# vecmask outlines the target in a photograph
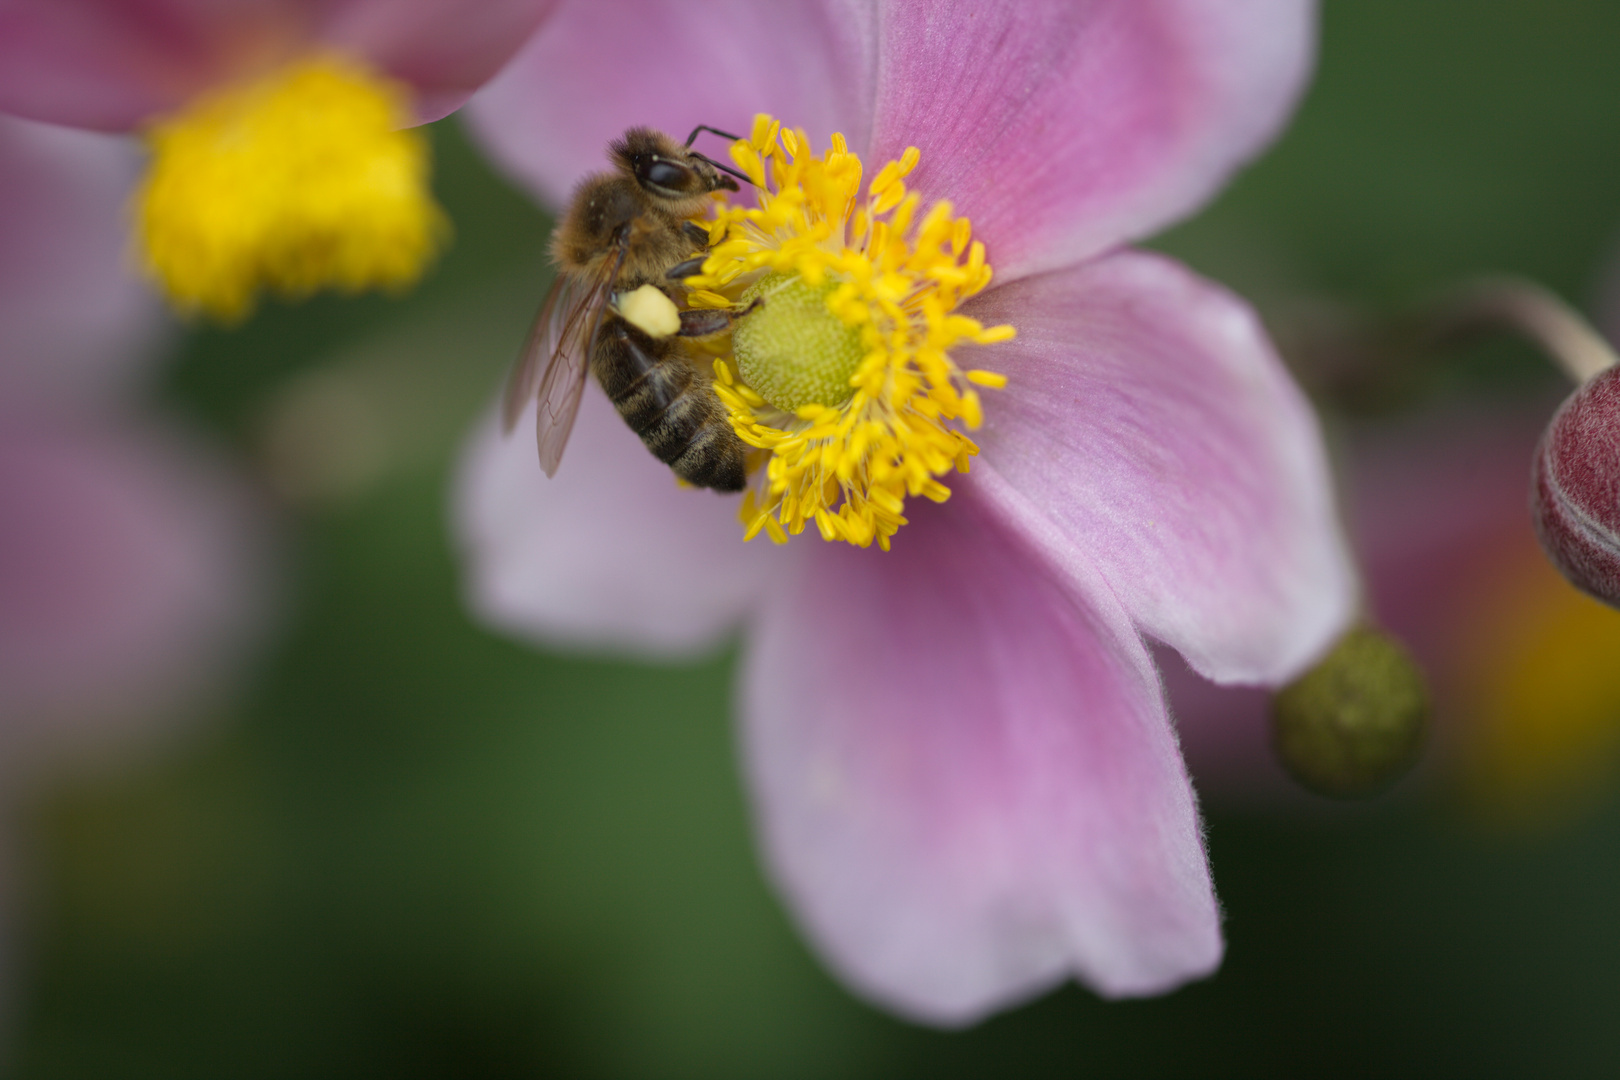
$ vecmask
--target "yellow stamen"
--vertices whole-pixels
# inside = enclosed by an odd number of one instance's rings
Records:
[[[411,122],[407,89],[342,57],[322,54],[287,67],[263,79],[213,90],[147,130],[152,164],[134,199],[141,262],[181,310],[201,310],[226,321],[246,316],[262,288],[298,299],[326,286],[353,293],[374,287],[398,291],[414,283],[448,236],[447,220],[428,192],[429,146],[420,132],[403,126]]]
[[[971,225],[942,200],[919,216],[920,200],[903,182],[920,161],[915,147],[882,168],[861,197],[862,164],[838,134],[826,155],[812,156],[807,136],[760,114],[749,139],[732,145],[732,160],[760,188],[757,209],[720,202],[711,231],[713,246],[701,272],[686,280],[692,306],[733,306],[763,296],[764,305],[740,318],[729,355],[715,360],[715,386],[741,439],[767,456],[740,510],[747,540],[763,531],[780,544],[812,523],[823,538],[886,548],[901,525],[906,496],[920,496],[943,503],[951,492],[937,477],[967,470],[977,447],[961,428],[977,428],[983,412],[974,385],[1000,389],[1007,378],[994,372],[958,369],[950,354],[955,346],[1001,342],[1014,337],[1012,326],[985,327],[955,310],[992,279],[982,243],[971,240]]]

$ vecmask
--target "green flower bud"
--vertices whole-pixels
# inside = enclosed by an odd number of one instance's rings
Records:
[[[1392,637],[1366,626],[1350,630],[1318,664],[1276,694],[1272,707],[1273,743],[1286,768],[1305,788],[1330,797],[1351,798],[1369,796],[1393,783],[1415,763],[1426,731],[1430,709],[1425,678],[1405,650]]]

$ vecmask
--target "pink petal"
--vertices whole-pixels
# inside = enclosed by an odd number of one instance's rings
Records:
[[[878,87],[872,159],[879,164],[915,144],[923,155],[912,184],[929,198],[949,198],[973,223],[1001,280],[1061,267],[1159,229],[1198,207],[1243,163],[1274,137],[1300,92],[1312,60],[1313,6],[1308,0],[1250,0],[1240,3],[1205,0],[1009,0],[961,3],[887,3],[882,6],[877,64]]]
[[[1201,674],[1220,682],[1274,682],[1291,676],[1323,650],[1353,615],[1357,587],[1334,512],[1332,487],[1314,414],[1284,370],[1253,313],[1238,299],[1162,257],[1128,251],[1070,270],[1015,282],[978,297],[964,309],[979,320],[1016,325],[1016,340],[956,358],[1010,376],[1006,390],[986,392],[982,460],[973,469],[1002,477],[1063,536],[1053,560],[1067,564],[1073,551],[1098,568],[1140,629],[1179,650]]]
[[[862,141],[870,114],[870,34],[857,10],[830,0],[781,0],[767,4],[741,0],[694,4],[680,0],[631,0],[619,4],[564,3],[513,63],[468,108],[473,127],[504,166],[546,202],[558,206],[581,175],[606,168],[605,146],[631,125],[650,125],[684,138],[699,123],[746,135],[754,113],[766,110],[807,131],[821,146],[835,129]],[[719,155],[725,146],[707,136],[706,150]]]
[[[238,72],[281,59],[304,42],[322,0],[3,0],[0,4],[0,109],[30,118],[105,131],[129,131],[156,114],[172,110],[199,91]]]
[[[114,726],[159,718],[216,683],[260,629],[264,613],[262,523],[255,517],[241,491],[207,455],[167,432],[107,418],[42,419],[38,408],[0,418],[0,656],[0,731],[8,761],[22,739],[34,746],[105,734]]]
[[[101,130],[127,131],[158,114],[171,111],[210,86],[282,63],[322,42],[357,55],[418,89],[421,119],[434,120],[458,107],[517,51],[557,0],[484,0],[472,5],[454,0],[4,0],[0,5],[0,109],[36,119]]]
[[[488,624],[560,648],[610,647],[655,657],[687,655],[710,648],[733,631],[787,553],[763,544],[743,544],[734,498],[679,487],[670,470],[649,453],[593,383],[588,390],[558,475],[548,480],[540,470],[535,443],[533,405],[508,438],[491,417],[475,434],[464,456],[457,486],[456,530],[467,566],[469,604]]]
[[[123,139],[0,116],[0,269],[0,400],[98,396],[125,387],[146,365],[158,320],[158,309],[147,289],[126,270],[128,234],[123,207],[138,164],[135,147]]]
[[[785,895],[830,965],[875,1002],[929,1023],[962,1024],[1038,993],[1072,975],[1107,996],[1151,995],[1212,971],[1221,956],[1218,914],[1201,844],[1197,813],[1149,655],[1104,581],[1092,574],[1084,597],[1064,587],[1034,544],[1001,528],[993,508],[961,490],[942,508],[924,504],[887,553],[818,542],[769,595],[745,662],[742,692],[746,762],[766,858]]]
[[[319,36],[326,42],[365,58],[384,71],[413,85],[420,94],[417,110],[423,121],[435,120],[457,109],[519,50],[556,5],[556,0],[483,0],[471,6],[463,0],[338,0]]]

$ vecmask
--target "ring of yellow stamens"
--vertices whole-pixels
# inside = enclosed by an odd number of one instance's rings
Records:
[[[889,548],[889,539],[904,523],[904,498],[920,495],[942,503],[951,492],[939,478],[953,469],[966,473],[978,448],[962,429],[978,427],[982,410],[975,386],[1004,386],[1004,375],[956,367],[949,350],[963,343],[990,344],[1014,337],[1012,326],[987,327],[955,312],[961,302],[985,288],[992,278],[982,243],[972,240],[969,220],[953,216],[951,204],[937,201],[918,221],[919,198],[903,184],[920,159],[915,147],[882,168],[860,198],[862,163],[838,134],[826,155],[811,155],[806,137],[761,114],[748,139],[732,145],[732,158],[760,190],[757,209],[721,202],[710,226],[711,252],[700,273],[686,280],[691,306],[733,307],[762,277],[793,276],[825,299],[825,316],[859,333],[859,354],[847,378],[799,380],[792,385],[840,386],[838,399],[805,403],[790,398],[773,401],[742,377],[776,354],[734,336],[733,353],[715,360],[715,387],[741,440],[768,455],[763,475],[745,497],[741,512],[748,540],[763,531],[780,543],[813,522],[824,539]],[[800,332],[798,340],[821,340],[828,336]]]
[[[245,316],[262,288],[298,299],[326,286],[353,293],[369,288],[400,289],[413,284],[444,243],[449,224],[428,190],[429,145],[421,133],[410,127],[409,89],[343,56],[322,52],[254,80],[215,88],[146,130],[152,161],[133,202],[142,265],[182,311],[201,310],[228,322]]]

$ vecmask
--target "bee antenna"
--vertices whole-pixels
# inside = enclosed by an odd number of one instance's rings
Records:
[[[707,163],[718,170],[731,176],[758,187],[747,175],[700,153],[693,152],[691,156],[696,159]]]
[[[740,141],[741,137],[721,130],[708,125],[698,125],[691,133],[683,146],[689,149],[700,132],[707,131],[732,141]]]

